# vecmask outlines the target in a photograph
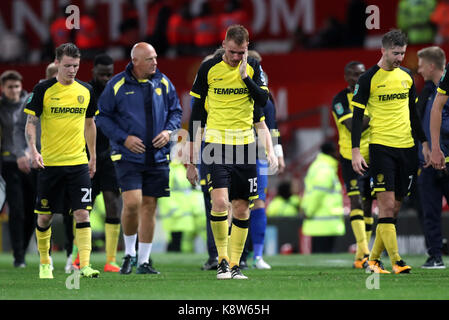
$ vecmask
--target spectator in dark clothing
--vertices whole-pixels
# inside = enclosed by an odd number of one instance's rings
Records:
[[[6,182],[6,199],[9,209],[9,230],[14,259],[14,267],[25,267],[25,253],[34,230],[36,221],[36,217],[34,213],[35,189],[33,176],[37,173],[33,170],[31,170],[29,157],[24,159],[23,164],[17,161],[17,157],[15,153],[16,146],[14,144],[14,129],[23,111],[22,107],[27,96],[26,91],[22,90],[22,77],[17,71],[9,70],[3,73],[0,77],[0,83],[2,91],[2,95],[0,98],[0,123],[2,130],[1,142],[2,166],[2,175]]]

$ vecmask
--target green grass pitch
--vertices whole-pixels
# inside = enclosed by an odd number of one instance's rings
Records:
[[[216,280],[216,271],[201,271],[200,267],[206,259],[205,254],[196,254],[158,253],[152,254],[155,268],[160,271],[161,275],[122,275],[102,272],[98,279],[79,279],[79,289],[67,289],[66,282],[68,275],[64,273],[65,255],[59,252],[53,254],[55,267],[53,280],[42,280],[38,278],[38,255],[27,255],[27,267],[23,269],[12,268],[12,254],[0,253],[0,300],[47,300],[92,300],[229,300],[409,300],[449,300],[449,269],[439,270],[424,270],[419,267],[425,260],[425,256],[403,256],[404,260],[413,268],[411,274],[383,274],[375,278],[361,270],[351,269],[353,255],[349,254],[294,255],[266,257],[266,261],[272,265],[273,270],[244,270],[244,274],[248,276],[249,280]],[[105,257],[103,253],[94,253],[91,258],[92,266],[102,271]],[[383,260],[387,269],[392,270],[388,258],[384,256]]]

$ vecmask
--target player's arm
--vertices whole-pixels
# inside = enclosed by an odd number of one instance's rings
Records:
[[[363,132],[370,127],[369,126],[370,119],[368,116],[364,115],[363,117],[362,124],[362,129],[361,127],[362,132]],[[349,131],[352,132],[352,118],[348,118],[350,119],[347,119],[342,122]]]
[[[281,142],[280,132],[279,132],[276,120],[276,110],[273,99],[269,92],[269,98],[262,112],[265,114],[265,122],[270,132],[274,151],[275,155],[278,160],[278,173],[282,173],[285,168],[285,164],[283,150]]]
[[[89,174],[92,179],[96,171],[96,127],[95,122],[93,117],[90,118],[86,118],[85,121],[85,127],[84,132],[86,143],[88,148],[89,156]]]
[[[89,168],[89,172],[90,178],[94,178],[93,177],[96,171],[96,136],[97,132],[94,117],[97,112],[97,103],[92,89],[90,89],[90,96],[89,105],[87,106],[84,130],[84,134],[89,154],[89,162],[88,164]]]
[[[442,170],[441,169],[445,168],[445,158],[443,153],[440,147],[440,135],[442,116],[442,111],[448,99],[448,96],[438,92],[434,100],[431,111],[430,118],[430,124],[431,144],[430,164],[436,169]]]
[[[248,52],[249,51],[245,50],[245,54],[243,56],[239,69],[241,77],[248,89],[251,97],[254,101],[255,105],[262,107],[266,104],[268,97],[268,89],[263,79],[262,73],[262,69],[256,61],[253,67],[254,71],[253,79],[247,75],[247,64]]]
[[[442,152],[440,146],[440,135],[442,115],[442,111],[448,99],[449,93],[449,64],[447,64],[437,89],[437,94],[434,100],[431,111],[430,122],[430,130],[432,146],[431,148],[430,163],[435,169],[440,169],[444,168],[445,164],[444,154]]]
[[[332,111],[336,118],[338,122],[342,124],[347,128],[349,132],[352,132],[352,120],[353,112],[351,111],[346,91],[342,91],[333,98],[332,105]],[[369,128],[369,124],[370,118],[366,115],[363,117],[362,132]]]
[[[41,155],[38,151],[36,146],[37,136],[37,127],[39,124],[40,119],[39,118],[43,110],[43,99],[45,92],[45,88],[39,84],[35,86],[35,87],[25,106],[24,111],[27,115],[27,119],[25,127],[25,135],[28,147],[29,147],[31,155],[32,165],[35,168],[44,168],[44,164],[43,159]]]
[[[278,160],[275,154],[270,133],[265,121],[262,120],[262,121],[254,123],[256,128],[259,141],[263,146],[265,149],[270,172],[274,174],[277,171],[278,167]]]
[[[359,78],[357,83],[353,98],[351,103],[353,106],[352,129],[351,133],[352,149],[352,164],[354,171],[361,175],[363,175],[368,167],[367,163],[363,157],[360,152],[360,142],[361,138],[364,113],[370,94],[371,76],[366,73]]]
[[[420,119],[417,111],[416,104],[416,91],[414,83],[409,92],[409,105],[410,123],[413,135],[416,138],[421,142],[422,146],[422,152],[426,163],[424,166],[426,167],[430,165],[430,151],[426,136],[422,127]]]
[[[37,126],[40,120],[36,115],[29,114],[27,118],[25,129],[25,134],[28,146],[31,152],[31,156],[32,164],[34,168],[44,168],[43,159],[41,155],[38,151],[36,145],[36,138]]]
[[[195,164],[199,163],[198,153],[201,148],[201,141],[202,131],[205,126],[207,118],[207,112],[205,108],[205,103],[208,90],[207,76],[210,66],[207,62],[201,65],[189,95],[193,96],[191,101],[192,105],[192,110],[189,121],[188,133],[188,140],[187,144],[188,148],[188,155],[187,172],[186,174],[187,178],[192,185],[196,185],[198,181],[198,170]]]

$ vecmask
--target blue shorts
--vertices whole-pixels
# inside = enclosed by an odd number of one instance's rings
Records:
[[[151,166],[120,160],[114,162],[118,183],[122,192],[131,190],[142,189],[142,196],[149,196],[158,198],[161,197],[166,197],[170,196],[169,181],[169,167],[168,163],[159,164]]]
[[[258,159],[256,163],[257,163],[257,185],[258,199],[265,201],[266,200],[266,196],[268,181],[268,176],[263,173],[268,171],[268,162],[265,160],[260,160]]]

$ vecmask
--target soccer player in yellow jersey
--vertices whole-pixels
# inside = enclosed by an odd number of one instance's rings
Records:
[[[257,189],[256,144],[253,129],[253,119],[261,119],[262,109],[268,99],[268,92],[259,63],[254,59],[248,57],[248,48],[249,38],[248,31],[241,25],[232,25],[228,29],[222,45],[225,51],[223,55],[214,57],[201,65],[191,91],[194,99],[189,129],[189,141],[201,142],[196,137],[198,127],[194,123],[201,120],[201,128],[206,124],[205,145],[202,153],[203,165],[207,166],[207,183],[210,188],[212,205],[211,214],[211,226],[218,254],[217,279],[247,279],[240,270],[239,262],[248,233],[250,201],[257,198]],[[264,121],[257,121],[255,125],[267,153],[267,158],[271,168],[277,168],[277,163],[268,129]],[[193,152],[190,153],[191,158],[187,168],[187,178],[194,185],[198,178],[198,172],[194,164]],[[231,201],[233,219],[229,241],[230,257],[228,255],[228,215],[229,201]],[[193,144],[189,143],[192,151]]]
[[[409,70],[400,66],[405,55],[407,44],[406,36],[399,30],[392,30],[384,35],[382,39],[382,56],[379,62],[360,77],[356,85],[352,102],[354,108],[352,128],[352,162],[353,168],[358,174],[363,175],[368,167],[366,162],[360,151],[360,141],[364,109],[369,110],[371,134],[369,147],[370,173],[373,184],[373,190],[376,194],[379,213],[375,239],[368,262],[370,271],[378,273],[389,273],[384,267],[380,259],[381,253],[386,249],[390,259],[394,273],[409,273],[411,268],[400,257],[398,249],[395,222],[400,209],[402,200],[409,192],[418,167],[418,159],[413,136],[422,142],[423,153],[428,159],[430,155],[427,140],[418,117],[415,105],[416,92],[414,82]]]
[[[360,176],[353,170],[351,161],[352,157],[351,148],[351,138],[353,107],[350,105],[356,84],[361,74],[365,73],[365,67],[363,63],[356,61],[351,61],[344,67],[344,77],[348,86],[337,94],[334,98],[332,104],[332,113],[338,130],[339,140],[340,161],[342,169],[342,175],[350,202],[350,220],[357,246],[353,267],[360,269],[366,267],[369,255],[369,243],[371,236],[373,220],[371,211],[372,203],[372,198],[370,192],[370,183],[368,174]],[[368,160],[368,148],[370,132],[369,127],[369,118],[365,113],[363,121],[361,144],[361,152],[365,159]]]
[[[91,210],[91,180],[96,170],[96,127],[93,119],[96,109],[96,105],[91,86],[75,78],[80,64],[80,51],[73,43],[66,43],[56,48],[55,63],[58,69],[56,77],[42,82],[36,85],[24,110],[28,115],[25,131],[28,145],[31,151],[31,158],[34,167],[39,169],[35,211],[38,215],[36,233],[38,249],[40,256],[40,278],[49,279],[53,278],[49,256],[52,214],[61,212],[65,196],[68,196],[76,224],[75,240],[78,246],[80,261],[80,272],[83,277],[98,277],[100,272],[90,267],[91,241],[91,229],[89,219],[89,210]],[[41,120],[41,154],[36,147],[36,126]],[[90,155],[89,161],[85,149],[86,142]]]

